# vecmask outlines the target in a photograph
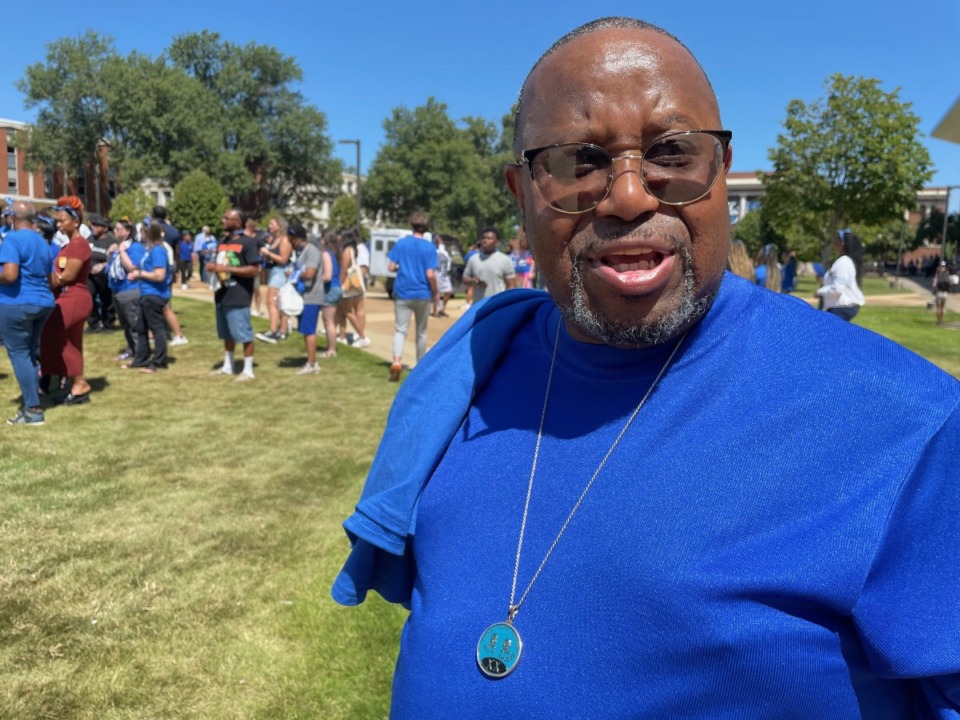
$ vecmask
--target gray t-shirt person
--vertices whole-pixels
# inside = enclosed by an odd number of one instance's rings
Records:
[[[322,265],[322,253],[320,247],[308,241],[301,251],[299,261],[303,269],[310,268],[316,268],[316,274],[312,280],[304,280],[305,288],[303,295],[304,305],[323,305],[324,292],[322,276],[323,272]]]
[[[477,302],[485,298],[504,291],[507,287],[507,281],[515,278],[515,272],[513,264],[510,258],[499,250],[489,254],[479,252],[473,255],[468,262],[462,275],[466,278],[475,278],[478,282],[474,284],[473,301]]]

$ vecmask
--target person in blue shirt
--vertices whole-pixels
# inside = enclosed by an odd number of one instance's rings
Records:
[[[164,307],[170,298],[171,292],[168,280],[172,270],[170,266],[168,253],[164,245],[164,228],[158,223],[151,223],[146,232],[145,253],[138,267],[129,273],[129,280],[140,282],[140,310],[139,323],[137,331],[134,362],[120,367],[129,368],[139,368],[141,373],[152,374],[168,365],[167,344],[167,330],[164,315]],[[151,356],[149,341],[149,333],[153,334],[154,348]]]
[[[412,233],[398,240],[388,254],[388,270],[396,273],[393,289],[395,312],[395,331],[392,350],[393,359],[388,380],[398,382],[403,369],[402,354],[411,319],[416,318],[416,356],[418,362],[426,352],[427,338],[427,323],[432,303],[439,299],[435,275],[438,265],[437,253],[432,242],[424,236],[429,229],[430,217],[426,212],[414,212],[410,218]]]
[[[31,203],[16,200],[11,206],[13,230],[7,234],[0,246],[0,333],[23,397],[22,408],[8,420],[8,424],[43,425],[45,419],[39,396],[39,353],[42,328],[56,303],[49,285],[50,262],[48,244],[36,230],[36,211]]]
[[[145,254],[144,246],[137,237],[129,218],[123,217],[115,223],[114,234],[118,242],[118,248],[116,252],[116,259],[111,258],[111,266],[108,270],[117,315],[128,346],[117,356],[117,360],[123,362],[132,360],[136,351],[138,329],[140,322],[140,281],[129,279],[129,273],[139,268]],[[119,269],[113,266],[119,260]]]
[[[357,508],[344,524],[353,545],[332,590],[337,602],[356,605],[371,589],[408,609],[394,675],[391,718],[736,718],[740,720],[960,719],[960,490],[956,465],[960,436],[960,381],[882,336],[818,312],[797,297],[768,291],[724,271],[730,242],[726,179],[734,154],[710,82],[690,51],[665,30],[631,18],[604,18],[574,30],[549,48],[522,84],[515,120],[513,159],[504,174],[548,292],[516,289],[479,302],[431,349],[399,389]]]

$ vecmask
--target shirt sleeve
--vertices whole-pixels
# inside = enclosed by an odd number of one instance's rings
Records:
[[[904,480],[898,499],[890,514],[885,535],[876,554],[863,590],[853,610],[853,619],[872,668],[878,675],[896,678],[914,678],[922,681],[925,694],[937,696],[951,712],[937,718],[960,718],[960,571],[957,566],[960,555],[960,486],[956,452],[960,445],[960,404],[953,398],[954,405],[945,422],[919,454],[911,474]]]
[[[22,261],[20,257],[18,244],[16,238],[10,235],[0,244],[0,265],[8,263],[14,263],[19,266]]]

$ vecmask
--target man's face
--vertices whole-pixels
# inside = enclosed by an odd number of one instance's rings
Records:
[[[569,332],[580,340],[623,346],[644,346],[676,337],[706,312],[719,286],[727,256],[729,232],[725,179],[722,175],[706,197],[682,207],[664,205],[646,191],[640,179],[640,160],[617,161],[611,193],[593,210],[578,215],[560,213],[543,202],[533,185],[528,166],[506,168],[506,180],[519,205],[528,241],[548,289],[563,311]],[[545,59],[527,85],[523,149],[559,143],[593,143],[606,149],[614,158],[623,154],[639,155],[656,137],[675,131],[722,129],[712,92],[695,61],[674,41],[650,30],[599,30],[570,42]],[[731,156],[728,152],[723,169],[728,170]]]
[[[98,238],[105,234],[108,231],[109,227],[94,224],[91,229],[94,236]]]
[[[485,232],[481,238],[481,249],[483,253],[488,254],[492,253],[497,249],[498,239],[495,233],[491,232]]]
[[[227,211],[223,216],[221,222],[225,230],[230,231],[236,230],[241,227],[239,216],[235,213],[231,211]]]

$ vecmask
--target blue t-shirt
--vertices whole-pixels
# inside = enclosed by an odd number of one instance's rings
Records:
[[[415,299],[432,299],[433,294],[425,273],[429,269],[437,270],[438,264],[436,247],[428,240],[410,235],[399,239],[388,254],[388,259],[399,266],[394,283],[393,292],[395,298],[404,300]]]
[[[183,240],[181,239],[179,246],[179,256],[181,262],[188,262],[192,261],[192,256],[194,249],[194,245],[192,241]]]
[[[0,304],[15,305],[35,305],[45,307],[54,306],[54,297],[48,283],[48,277],[51,270],[50,255],[51,251],[50,246],[39,233],[29,229],[22,229],[8,233],[0,246],[0,266],[9,263],[16,263],[19,267],[18,279],[13,284],[0,284]]]
[[[518,665],[510,676],[491,682],[476,667],[477,644],[486,627],[506,619],[521,521],[558,318],[558,311],[546,305],[514,339],[466,415],[420,498],[411,548],[416,575],[393,686],[392,719],[431,717],[614,717],[827,720],[956,717],[960,685],[960,576],[956,569],[960,483],[956,482],[956,448],[960,446],[960,383],[907,350],[858,327],[835,321],[790,297],[768,293],[728,274],[713,309],[694,329],[601,471],[513,621],[524,645]],[[514,599],[519,600],[579,497],[675,344],[638,351],[577,342],[562,330],[527,519]]]
[[[141,296],[153,295],[166,299],[172,297],[168,280],[171,275],[167,252],[163,245],[155,245],[150,251],[146,252],[140,266],[143,271],[150,271],[162,267],[167,269],[165,280],[159,282],[141,278],[140,284]]]

